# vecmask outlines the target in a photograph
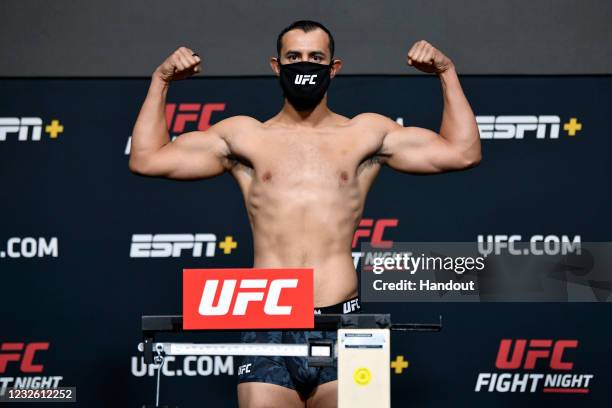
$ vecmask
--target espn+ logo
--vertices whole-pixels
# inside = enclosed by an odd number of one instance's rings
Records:
[[[43,128],[43,119],[40,117],[0,117],[0,142],[4,142],[7,141],[7,136],[11,134],[17,134],[17,141],[22,142],[32,141],[37,142],[41,141]],[[58,138],[59,135],[64,131],[64,127],[58,119],[52,119],[49,125],[44,126],[44,132],[48,134],[49,138],[53,140]]]
[[[535,139],[559,139],[561,126],[568,136],[574,137],[582,130],[583,126],[576,117],[572,117],[566,122],[562,123],[560,115],[499,115],[497,116],[476,116],[476,119],[481,139],[524,139],[526,135],[529,136],[535,132]]]
[[[314,327],[313,286],[313,269],[259,269],[240,268],[236,269],[183,269],[183,329],[237,329],[260,328],[310,328]]]
[[[181,257],[184,250],[191,250],[192,257],[200,257],[204,255],[206,257],[214,257],[217,244],[217,238],[215,234],[205,233],[198,233],[196,234],[133,234],[130,249],[130,258],[156,258]]]

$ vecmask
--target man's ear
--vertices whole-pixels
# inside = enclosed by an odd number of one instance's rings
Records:
[[[342,60],[338,59],[333,59],[331,70],[331,78],[334,78],[335,76],[340,70],[342,66]]]
[[[271,57],[270,60],[270,66],[276,75],[277,76],[281,75],[280,74],[280,69],[278,59],[277,57]]]

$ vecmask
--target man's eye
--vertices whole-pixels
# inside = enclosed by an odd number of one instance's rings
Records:
[[[291,60],[293,60],[297,58],[297,56],[295,55],[290,55],[288,58]]]
[[[321,59],[321,57],[319,56],[315,56],[313,57],[316,61],[320,61]]]

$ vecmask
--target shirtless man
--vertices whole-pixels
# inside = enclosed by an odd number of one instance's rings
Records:
[[[341,59],[333,58],[334,46],[333,37],[325,27],[314,21],[297,21],[281,32],[277,42],[277,57],[270,58],[270,66],[278,77],[285,96],[284,105],[278,114],[263,122],[247,116],[230,117],[215,124],[205,131],[186,132],[171,142],[165,118],[166,95],[171,81],[186,78],[200,71],[200,57],[187,47],[180,47],[154,71],[149,89],[133,130],[129,169],[136,174],[175,179],[203,179],[229,172],[237,181],[244,197],[254,240],[254,268],[310,267],[314,269],[314,306],[325,312],[338,310],[337,306],[357,296],[357,278],[351,254],[351,241],[361,216],[368,191],[382,165],[407,173],[437,173],[465,169],[476,165],[481,159],[480,140],[475,117],[463,93],[453,63],[441,52],[425,41],[416,42],[408,52],[406,63],[424,72],[437,74],[441,82],[444,100],[444,111],[439,134],[422,128],[402,126],[385,116],[373,113],[363,113],[351,118],[334,113],[327,106],[327,87],[342,67]],[[309,368],[299,359],[254,357],[249,361],[249,371],[239,377],[238,398],[241,408],[274,407],[336,407],[337,384],[334,368]],[[298,332],[272,332],[259,339],[253,331],[242,336],[244,341],[285,342],[295,338]]]

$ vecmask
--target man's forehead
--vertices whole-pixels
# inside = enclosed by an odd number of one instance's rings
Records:
[[[289,30],[282,38],[282,52],[285,53],[290,51],[305,52],[309,53],[314,52],[320,52],[325,54],[329,54],[329,39],[327,34],[321,29],[318,28],[309,32],[305,32],[300,29]]]

